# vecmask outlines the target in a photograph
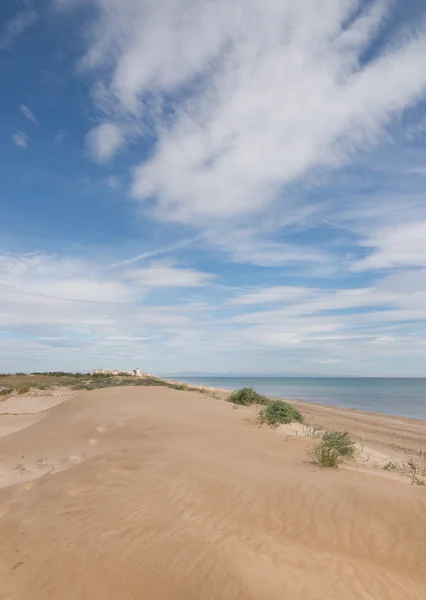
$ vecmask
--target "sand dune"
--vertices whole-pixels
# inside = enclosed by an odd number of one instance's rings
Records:
[[[4,487],[0,491],[0,598],[6,600],[88,600],[347,600],[424,600],[426,596],[426,490],[362,468],[327,471],[315,468],[306,459],[305,450],[312,439],[255,426],[253,409],[240,408],[193,393],[161,388],[112,388],[81,394],[37,416],[37,421],[0,439],[1,473]]]

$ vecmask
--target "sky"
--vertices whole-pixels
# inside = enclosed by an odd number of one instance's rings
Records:
[[[423,0],[152,0],[11,0],[0,3],[0,372],[119,368],[164,373],[366,376],[426,376],[426,6]]]

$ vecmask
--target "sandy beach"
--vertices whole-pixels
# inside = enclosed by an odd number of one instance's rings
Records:
[[[274,430],[256,423],[257,408],[237,407],[210,395],[159,387],[120,387],[54,397],[9,398],[0,404],[0,575],[2,600],[88,599],[95,600],[297,600],[424,600],[426,596],[426,487],[412,485],[406,476],[381,468],[381,462],[391,457],[399,461],[426,446],[426,422],[295,402],[311,424],[350,431],[362,449],[361,459],[336,470],[324,470],[310,463],[305,451],[313,442],[303,426],[289,425]]]

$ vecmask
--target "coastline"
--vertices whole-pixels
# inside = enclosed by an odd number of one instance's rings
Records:
[[[402,416],[398,416],[352,408],[345,408],[329,404],[289,399],[283,397],[277,398],[293,405],[303,413],[308,423],[313,426],[321,426],[327,429],[346,430],[351,434],[358,443],[367,445],[375,450],[392,452],[397,459],[426,449],[426,420]],[[188,386],[188,390],[203,390],[222,399],[226,399],[234,390],[196,384],[182,380],[170,380],[165,380],[175,384]]]

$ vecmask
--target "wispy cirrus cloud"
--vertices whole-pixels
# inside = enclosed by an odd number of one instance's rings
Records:
[[[218,296],[210,284],[222,280],[219,275],[157,261],[135,270],[108,269],[101,263],[84,259],[33,253],[20,255],[1,255],[0,262],[1,309],[2,337],[8,340],[0,354],[4,365],[44,364],[46,369],[53,364],[71,365],[75,368],[86,369],[99,364],[124,366],[136,356],[152,368],[159,364],[164,371],[181,369],[226,370],[227,366],[245,371],[287,370],[289,364],[296,371],[320,359],[333,370],[341,362],[343,371],[364,374],[380,365],[383,373],[390,373],[387,361],[399,361],[401,372],[419,373],[426,354],[426,269],[398,273],[379,279],[371,286],[348,289],[287,286],[268,287],[263,284],[240,290],[224,287]],[[170,304],[158,305],[154,293],[163,294],[167,288],[172,294]],[[13,358],[14,348],[20,357]],[[190,296],[195,288],[197,297]]]
[[[193,269],[176,267],[171,261],[165,260],[159,260],[152,263],[147,267],[138,269],[126,270],[125,277],[130,280],[136,285],[149,288],[154,288],[161,287],[165,288],[170,287],[174,288],[197,287],[205,285],[213,279],[213,274],[198,271]]]
[[[369,255],[354,263],[352,269],[356,271],[371,270],[380,270],[398,267],[411,267],[415,266],[422,267],[426,266],[426,220],[421,221],[409,222],[381,229],[379,228],[373,237],[363,240],[362,245],[369,249]]]
[[[33,9],[30,9],[19,12],[6,23],[0,31],[0,49],[5,49],[11,46],[16,40],[16,39],[37,22],[39,17],[37,12]]]
[[[25,133],[21,132],[17,132],[12,135],[12,141],[15,145],[16,146],[22,148],[26,148],[28,147],[29,139],[27,135]]]
[[[154,153],[134,170],[132,194],[141,200],[155,199],[157,218],[191,223],[234,218],[257,213],[275,202],[286,204],[284,188],[320,167],[339,167],[351,158],[355,152],[369,147],[380,139],[384,128],[395,116],[424,97],[426,86],[423,58],[426,48],[426,32],[419,26],[408,26],[402,35],[394,33],[386,47],[378,48],[370,61],[362,58],[377,42],[379,33],[392,13],[392,3],[385,1],[362,5],[357,1],[331,1],[320,12],[314,0],[297,4],[289,0],[243,1],[192,2],[185,0],[152,3],[130,0],[122,1],[119,12],[111,0],[92,0],[98,14],[89,31],[89,46],[82,60],[83,67],[98,73],[98,84],[103,88],[101,108],[107,106],[109,117],[115,116],[117,122],[99,125],[89,135],[97,160],[107,161],[125,144],[128,136],[145,130],[147,120],[155,127],[157,138]]]
[[[113,157],[125,143],[125,137],[119,126],[113,123],[105,122],[92,130],[88,136],[87,141],[89,150],[92,156],[100,163],[105,163],[112,159]]]
[[[20,107],[21,112],[22,112],[26,119],[27,119],[33,123],[33,124],[38,126],[38,120],[34,113],[25,105],[22,104]]]

